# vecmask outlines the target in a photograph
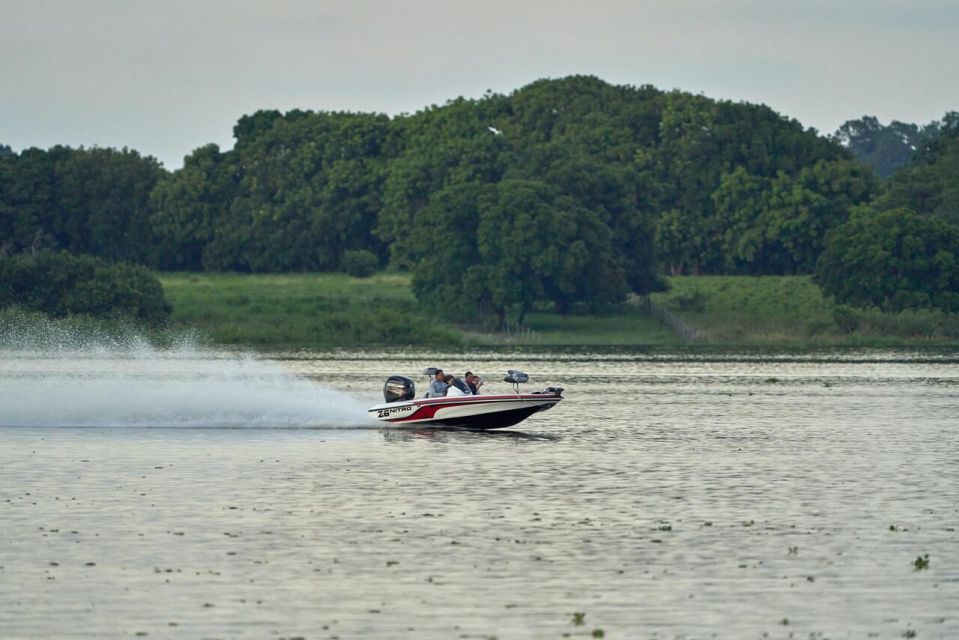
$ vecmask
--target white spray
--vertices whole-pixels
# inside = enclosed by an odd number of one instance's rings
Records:
[[[141,427],[257,427],[290,428],[358,426],[367,422],[366,410],[356,399],[285,370],[280,363],[247,353],[233,353],[200,346],[189,336],[182,337],[171,346],[159,347],[132,331],[117,337],[99,331],[71,329],[55,322],[25,327],[0,326],[0,426]]]

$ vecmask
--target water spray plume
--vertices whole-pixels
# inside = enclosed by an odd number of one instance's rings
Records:
[[[168,336],[161,347],[132,329],[106,331],[93,326],[78,327],[62,322],[14,319],[0,316],[0,426],[139,427],[242,427],[291,428],[357,426],[367,422],[366,409],[356,399],[285,370],[280,364],[248,353],[233,353],[202,346],[189,333]]]

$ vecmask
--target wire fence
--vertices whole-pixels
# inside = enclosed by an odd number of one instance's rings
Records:
[[[687,323],[670,311],[653,303],[649,296],[643,295],[637,297],[637,304],[651,316],[659,320],[671,328],[681,337],[688,342],[696,341],[702,337],[701,332]]]
[[[539,344],[542,340],[542,333],[533,330],[530,326],[513,321],[507,321],[504,326],[497,328],[488,324],[464,324],[460,325],[468,334],[480,337],[490,337],[495,336],[497,340],[506,344]]]
[[[532,330],[528,325],[524,325],[517,322],[513,322],[507,321],[501,332],[507,336],[511,341],[519,343],[535,343],[539,342],[541,337],[537,332]]]
[[[683,320],[671,311],[653,303],[649,296],[641,295],[636,296],[630,295],[628,302],[634,304],[647,314],[668,326],[687,342],[692,342],[700,339],[704,336],[700,331]],[[542,340],[542,334],[534,330],[530,326],[514,321],[507,321],[504,326],[497,329],[492,329],[488,326],[478,325],[464,327],[469,331],[479,334],[494,334],[504,338],[506,342],[514,344],[539,344]]]

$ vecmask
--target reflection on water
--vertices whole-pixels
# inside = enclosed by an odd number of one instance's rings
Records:
[[[513,430],[496,430],[480,431],[464,429],[446,428],[413,428],[381,429],[384,440],[391,442],[409,442],[423,439],[434,442],[465,444],[482,444],[492,439],[539,441],[551,442],[561,439],[560,435],[548,433],[530,433]]]
[[[0,427],[0,637],[65,637],[508,638],[589,637],[600,628],[607,638],[959,637],[959,576],[957,487],[959,371],[949,353],[774,357],[573,354],[518,356],[507,362],[529,372],[535,386],[566,386],[567,401],[505,432],[409,429],[273,429],[250,402],[234,427],[251,419],[259,428],[123,428],[106,423],[83,428]],[[413,373],[432,363],[458,373],[470,368],[494,380],[505,368],[503,354],[300,354],[282,360],[282,384],[270,388],[280,403],[287,387],[298,417],[312,415],[302,404],[304,378],[362,406],[376,401],[388,373]],[[95,390],[132,366],[107,359],[66,372],[64,360],[0,359],[0,384],[27,390],[37,381],[75,379]],[[137,379],[177,381],[178,364],[169,362]],[[915,568],[928,553],[929,568]]]

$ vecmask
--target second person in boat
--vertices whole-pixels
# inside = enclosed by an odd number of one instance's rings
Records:
[[[480,376],[476,375],[469,371],[467,371],[465,375],[465,380],[470,389],[472,395],[479,395],[479,388],[485,383]]]

